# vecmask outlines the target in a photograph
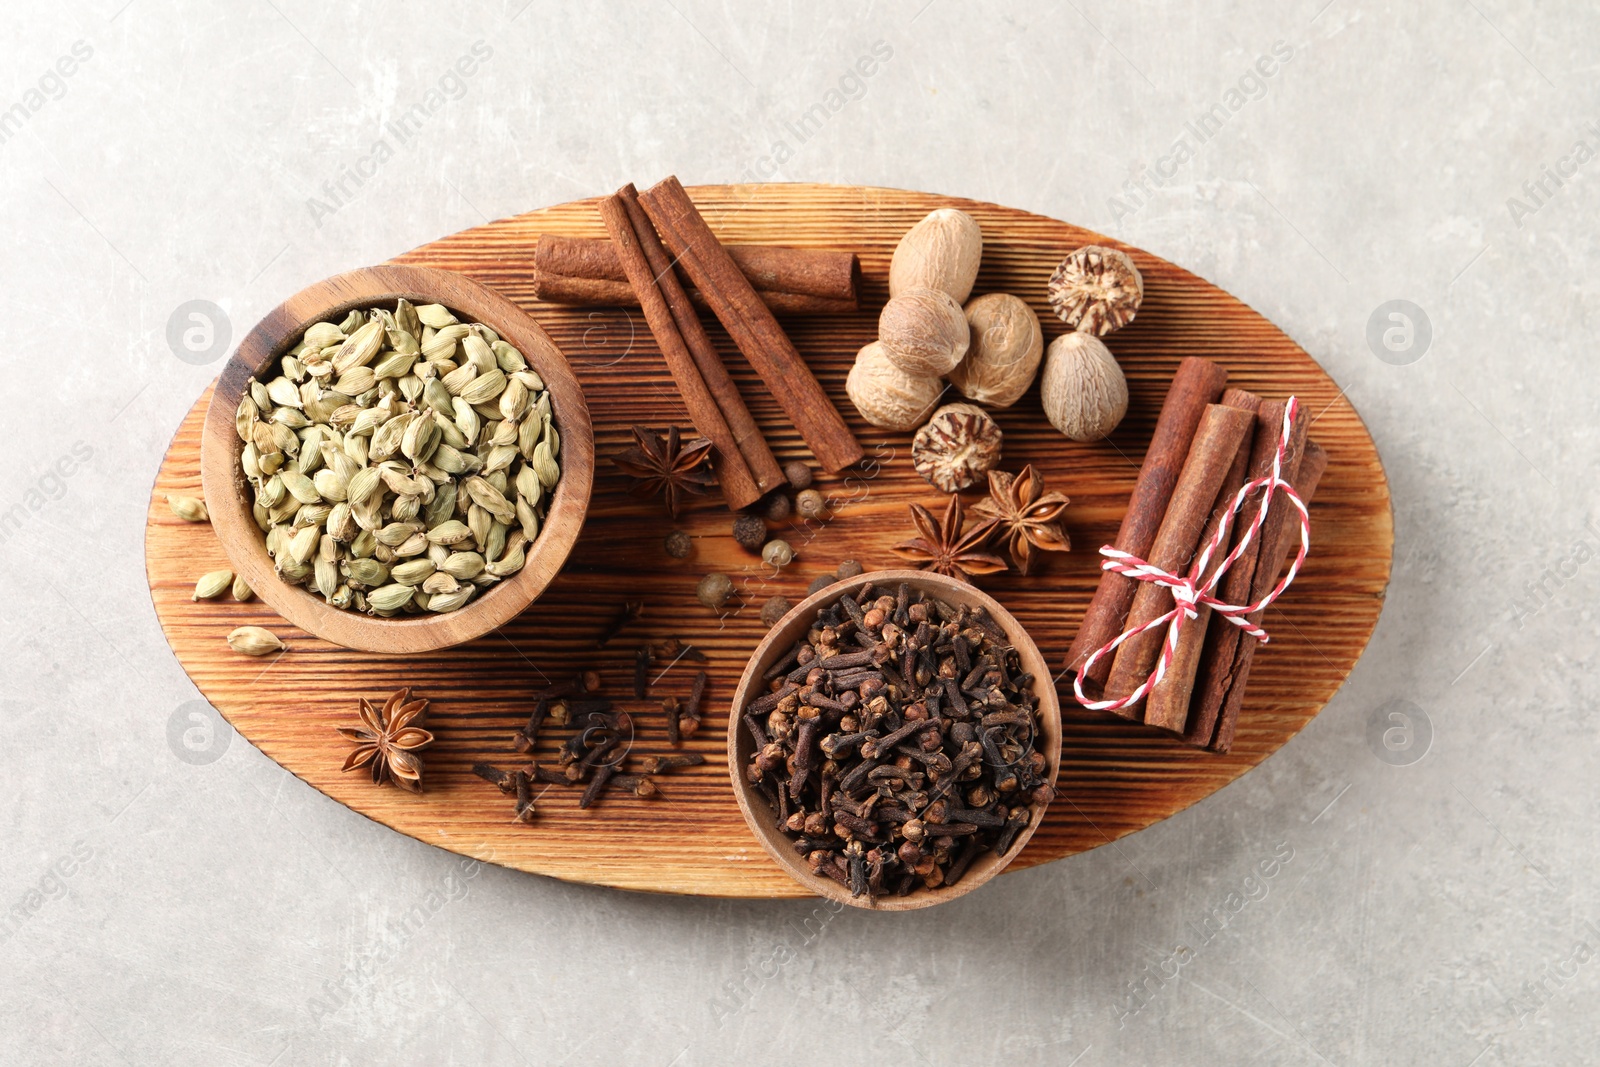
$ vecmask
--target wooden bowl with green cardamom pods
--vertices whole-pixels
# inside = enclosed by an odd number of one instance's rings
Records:
[[[751,832],[782,869],[808,890],[843,904],[880,912],[913,910],[944,903],[975,890],[1000,873],[1024,849],[1052,799],[1059,769],[1062,737],[1060,707],[1050,665],[1020,623],[995,598],[965,582],[927,571],[890,570],[865,573],[830,585],[800,602],[770,630],[750,659],[730,705],[727,754],[734,793]],[[989,643],[972,649],[1014,650],[1014,659],[1001,650],[1002,667],[992,675],[960,653],[951,653],[984,678],[966,687],[959,709],[953,697],[932,695],[943,677],[930,663],[926,681],[919,673],[905,690],[890,694],[893,703],[905,708],[916,703],[940,733],[913,726],[873,731],[869,687],[808,702],[821,725],[807,742],[817,748],[807,767],[797,769],[798,744],[785,743],[787,762],[774,759],[768,780],[780,790],[799,782],[801,806],[820,820],[803,856],[796,841],[813,830],[786,831],[774,806],[777,795],[752,782],[749,772],[759,746],[746,718],[746,709],[795,685],[805,685],[794,696],[854,685],[845,675],[879,675],[878,684],[900,685],[881,665],[902,662],[895,652],[870,664],[855,664],[871,652],[855,639],[858,633],[881,644],[897,611],[873,618],[866,607],[882,596],[897,597],[901,588],[939,604],[940,623],[930,623],[926,646],[939,666],[945,654],[933,650],[981,627]],[[807,856],[832,853],[832,843],[861,834],[863,847],[892,850],[910,840],[908,813],[916,813],[918,840],[931,843],[924,855],[945,849],[952,855],[972,842],[968,864],[952,884],[929,885],[920,875],[905,896],[891,883],[915,872],[896,867],[899,859],[884,861],[881,891],[854,893],[848,880],[817,874]],[[798,642],[808,642],[822,611],[848,597],[856,607],[837,631],[838,658],[786,665]],[[991,684],[1031,699],[1032,714],[1017,730],[1022,740],[1014,752],[994,743],[996,723],[1030,702],[978,705],[977,692],[993,697]],[[850,785],[848,768],[865,764],[923,773],[921,777],[890,778],[864,790]],[[819,807],[822,795],[837,796],[864,813],[851,821],[841,818],[842,804],[832,805],[832,826]],[[996,815],[998,810],[1012,818],[1008,838],[967,821]],[[959,751],[966,736],[955,729],[963,721],[969,733],[990,733],[981,748],[985,755]],[[778,728],[793,736],[803,716],[798,706]],[[805,665],[829,671],[840,686],[827,685]],[[869,751],[861,738],[883,739],[888,751]],[[771,715],[758,714],[756,724],[765,733],[776,726]],[[976,788],[992,780],[996,785],[987,798],[977,796]],[[899,626],[906,636],[921,625],[912,612],[910,623]],[[1020,781],[1001,787],[1006,772],[1020,772]],[[830,786],[830,769],[842,776],[839,791]],[[854,695],[860,699],[841,714],[842,704]],[[960,620],[952,631],[938,632],[951,619]],[[819,682],[797,682],[793,670]],[[852,753],[873,757],[853,765]],[[891,736],[912,731],[903,744]],[[940,834],[941,823],[949,827],[953,837]],[[967,774],[982,759],[981,770]]]
[[[246,335],[222,371],[207,411],[202,437],[201,476],[212,525],[236,573],[272,608],[300,629],[345,648],[378,653],[420,653],[458,645],[496,629],[528,608],[554,579],[577,541],[589,504],[594,468],[593,434],[586,400],[565,356],[537,322],[504,296],[461,275],[443,270],[384,264],[339,275],[300,291],[271,312]],[[395,307],[401,298],[416,306],[440,305],[464,323],[481,323],[512,348],[549,393],[549,423],[558,436],[559,473],[540,504],[545,510],[534,537],[523,546],[523,566],[478,589],[458,608],[383,617],[335,606],[313,588],[290,583],[278,571],[255,513],[255,491],[240,462],[246,446],[235,420],[253,382],[280,363],[316,323],[337,323],[352,311]],[[410,407],[421,410],[421,398],[411,398]]]

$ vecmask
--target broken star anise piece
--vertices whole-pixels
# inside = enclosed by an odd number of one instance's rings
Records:
[[[1020,573],[1027,576],[1036,551],[1064,552],[1070,550],[1070,540],[1057,521],[1070,500],[1063,494],[1044,491],[1044,480],[1029,464],[1018,475],[996,470],[988,471],[990,497],[974,507],[975,514],[996,520],[992,537],[1008,541],[1008,550]]]
[[[413,724],[422,714],[429,703],[425,698],[407,702],[411,692],[410,687],[397,690],[380,707],[363,698],[360,703],[361,727],[338,727],[338,733],[357,746],[347,758],[341,770],[347,771],[370,765],[373,784],[381,785],[389,781],[413,793],[421,793],[422,759],[415,753],[435,740],[433,734]]]
[[[670,514],[675,517],[679,514],[684,494],[702,495],[717,482],[709,466],[712,442],[704,437],[683,440],[677,426],[661,431],[635,425],[632,430],[636,444],[611,458],[614,464],[637,481],[630,492],[639,497],[663,495]]]
[[[986,519],[963,533],[965,524],[963,508],[959,495],[952,494],[942,519],[936,520],[928,509],[918,504],[910,505],[913,520],[921,536],[893,546],[893,551],[903,558],[913,561],[918,567],[961,580],[970,582],[970,576],[995,573],[1008,569],[1003,558],[981,551],[995,533],[996,519]]]

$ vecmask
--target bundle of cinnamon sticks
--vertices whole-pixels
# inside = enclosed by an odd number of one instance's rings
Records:
[[[1266,400],[1240,389],[1225,389],[1227,372],[1204,358],[1190,357],[1179,364],[1114,546],[1172,574],[1186,573],[1202,546],[1214,538],[1235,495],[1248,482],[1271,473],[1288,401]],[[1230,751],[1258,641],[1203,607],[1181,630],[1177,650],[1161,681],[1141,700],[1116,710],[1119,715],[1173,732],[1189,744],[1219,752]],[[1175,606],[1170,589],[1107,571],[1103,576],[1068,658],[1068,668],[1079,673],[1090,655],[1122,633],[1164,615]],[[1215,595],[1229,604],[1255,603],[1272,590],[1298,537],[1297,512],[1279,498],[1252,542],[1223,576]],[[1156,666],[1167,628],[1159,626],[1125,641],[1113,654],[1100,657],[1082,677],[1085,691],[1099,699],[1118,699],[1134,692]],[[1295,417],[1280,474],[1308,504],[1325,469],[1327,453],[1306,435],[1310,418],[1302,411]],[[1253,523],[1261,500],[1256,492],[1233,520],[1226,549],[1212,554],[1203,577],[1209,577]]]
[[[718,454],[717,473],[729,508],[745,508],[784,483],[782,471],[698,317],[688,287],[692,284],[768,387],[824,468],[834,473],[860,460],[863,450],[733,254],[718,241],[676,178],[670,177],[640,194],[631,183],[600,202],[600,213],[610,236],[609,248],[626,281],[618,284],[638,302],[698,431],[711,441]]]

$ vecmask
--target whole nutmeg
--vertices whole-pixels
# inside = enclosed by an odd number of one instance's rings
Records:
[[[795,501],[796,512],[803,518],[810,519],[818,519],[823,517],[827,511],[826,501],[822,494],[816,489],[806,489],[797,494]]]
[[[888,301],[880,315],[879,324],[879,340],[889,361],[905,373],[917,377],[938,377],[950,372],[961,363],[969,348],[970,334],[968,323],[959,303],[943,290],[921,287],[906,290]]]
[[[765,521],[758,515],[742,513],[734,521],[732,530],[735,541],[740,545],[750,551],[755,552],[759,551],[766,540],[768,531]]]
[[[977,275],[982,254],[982,235],[980,225],[968,213],[952,208],[941,208],[930,213],[909,230],[899,242],[891,260],[889,282],[891,298],[913,288],[925,287],[942,290],[960,305],[970,294]]]
[[[910,430],[922,423],[935,406],[944,389],[944,383],[936,377],[910,376],[890,362],[881,343],[876,341],[861,349],[846,379],[846,392],[861,416],[874,426],[893,431]]]
[[[787,565],[793,561],[795,556],[793,549],[789,542],[781,539],[774,539],[766,544],[761,551],[762,560],[769,565],[779,568]]]
[[[1044,410],[1052,425],[1073,441],[1087,442],[1102,439],[1113,431],[1125,414],[1128,402],[1127,384],[1120,367],[1103,342],[1088,332],[1071,332],[1058,337],[1049,347],[1041,380],[1041,391]]]
[[[763,624],[770,627],[775,625],[788,613],[792,606],[788,598],[781,595],[774,595],[765,602],[761,611],[760,618]]]
[[[782,470],[785,478],[792,489],[801,490],[809,488],[813,484],[814,473],[809,465],[801,461],[796,460],[785,464]]]
[[[1009,407],[1024,395],[1035,379],[1044,351],[1041,326],[1038,317],[1024,301],[1010,294],[994,293],[975,298],[966,305],[964,313],[970,332],[970,344],[964,360],[949,373],[949,380],[962,394],[975,402],[996,407]]]
[[[700,603],[712,611],[720,611],[734,593],[734,584],[726,574],[714,572],[706,575],[697,583],[696,596]]]
[[[955,403],[942,406],[913,437],[912,454],[914,468],[932,485],[947,493],[956,493],[973,485],[1001,461],[1002,433],[997,423],[983,410],[971,404]]]

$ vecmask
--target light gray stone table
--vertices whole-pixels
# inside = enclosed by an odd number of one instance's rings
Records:
[[[9,7],[0,84],[0,295],[7,460],[0,466],[4,744],[0,748],[0,1063],[217,1064],[893,1063],[1546,1064],[1593,1062],[1600,944],[1594,743],[1597,518],[1594,348],[1599,99],[1592,86],[1600,29],[1591,4],[1462,0],[1426,5],[1349,0],[975,5],[948,0],[836,5],[445,3],[69,0]],[[672,172],[689,182],[766,178],[909,186],[1001,202],[1095,227],[1191,268],[1257,306],[1318,358],[1367,418],[1393,478],[1397,532],[1395,576],[1375,641],[1343,690],[1301,737],[1230,789],[1118,845],[1013,876],[938,912],[891,919],[803,905],[631,896],[476,867],[377,826],[311,791],[237,737],[209,764],[168,737],[173,713],[198,695],[165,646],[145,590],[141,555],[147,487],[170,434],[219,366],[203,360],[302,285],[483,221]],[[168,335],[195,299],[221,308],[214,350],[198,357]],[[851,71],[877,49],[870,78]]]

